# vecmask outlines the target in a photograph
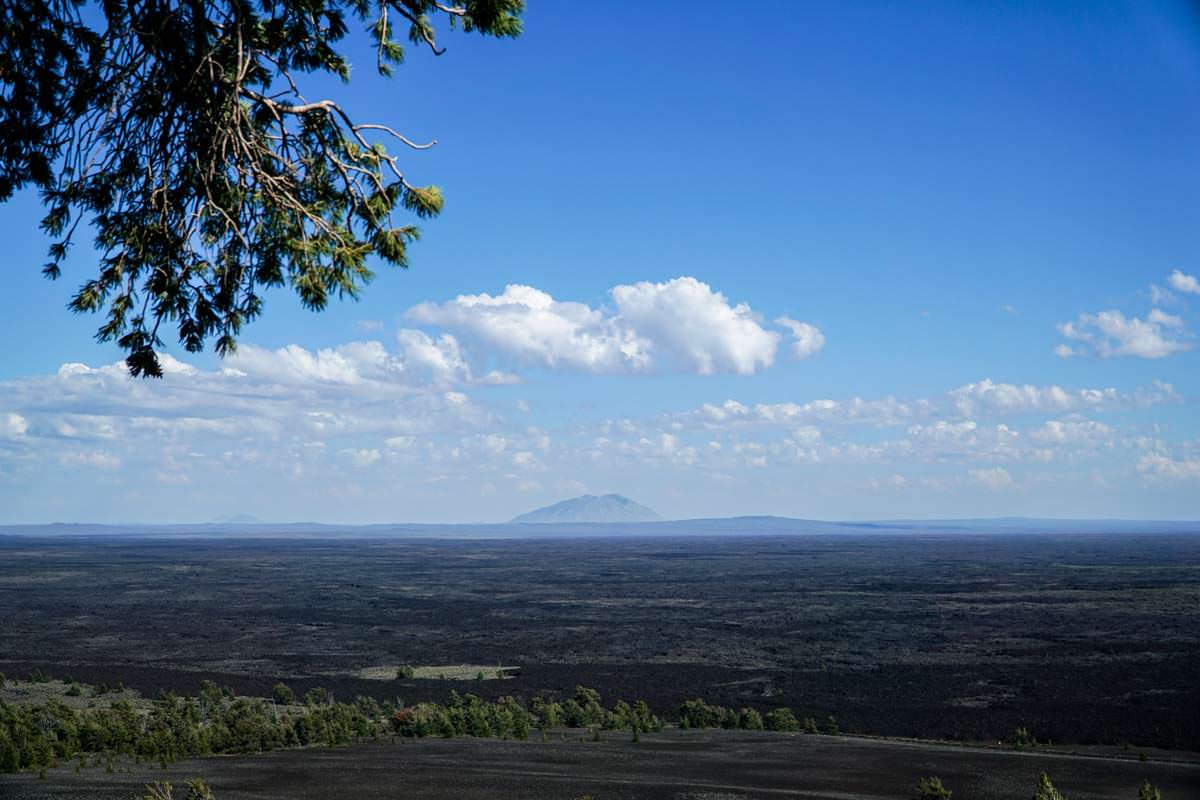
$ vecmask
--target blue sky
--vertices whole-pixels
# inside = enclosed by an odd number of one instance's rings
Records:
[[[278,290],[232,360],[167,350],[179,362],[161,383],[131,382],[112,366],[122,354],[90,340],[98,319],[70,316],[63,306],[93,266],[81,247],[56,284],[39,276],[45,248],[36,196],[22,195],[0,208],[11,289],[0,298],[0,326],[9,344],[0,363],[0,521],[199,521],[246,512],[274,521],[492,521],[581,492],[622,492],[670,517],[768,513],[827,519],[1019,515],[1200,518],[1200,384],[1195,336],[1200,323],[1200,16],[1186,3],[920,4],[763,2],[739,16],[716,4],[664,2],[623,14],[619,5],[532,1],[523,38],[503,42],[447,34],[442,58],[414,50],[391,81],[376,78],[364,39],[349,45],[356,71],[350,85],[311,83],[307,94],[339,96],[353,113],[440,143],[405,160],[410,178],[444,186],[448,205],[413,251],[410,271],[383,269],[361,298],[314,316]]]

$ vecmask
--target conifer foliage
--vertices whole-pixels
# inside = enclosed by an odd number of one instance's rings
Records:
[[[171,328],[188,352],[200,351],[211,338],[220,354],[234,350],[241,326],[261,313],[265,288],[290,284],[305,307],[320,311],[332,297],[354,297],[371,278],[369,255],[403,268],[419,231],[412,221],[438,215],[444,202],[438,187],[414,183],[405,176],[405,153],[430,147],[381,122],[356,120],[336,99],[306,94],[305,79],[323,72],[349,81],[350,64],[339,46],[352,30],[370,37],[378,72],[387,76],[406,56],[398,34],[440,56],[437,25],[498,37],[519,36],[524,0],[115,0],[104,2],[0,0],[0,202],[28,184],[39,190],[46,212],[41,226],[52,239],[44,274],[57,278],[83,220],[92,225],[98,270],[74,293],[70,309],[104,315],[96,339],[120,343],[133,375],[161,376],[156,351]]]

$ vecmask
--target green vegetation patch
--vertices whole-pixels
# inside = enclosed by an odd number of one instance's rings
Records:
[[[271,699],[241,697],[206,680],[198,696],[186,698],[167,692],[152,702],[137,705],[127,697],[81,709],[68,705],[61,696],[49,696],[38,702],[12,703],[0,698],[0,772],[47,769],[69,759],[102,761],[110,771],[116,755],[164,764],[183,758],[223,753],[255,753],[293,747],[342,744],[387,734],[406,737],[461,736],[527,739],[531,730],[562,726],[631,731],[635,737],[642,731],[662,731],[663,723],[642,700],[632,705],[622,700],[605,709],[596,690],[580,687],[564,702],[536,698],[528,709],[509,695],[490,702],[475,695],[452,692],[449,704],[424,703],[414,706],[392,706],[359,695],[352,703],[336,703],[323,688],[309,689],[299,701],[285,683],[274,686]]]
[[[353,673],[358,677],[370,680],[385,680],[408,679],[465,681],[470,680],[501,680],[515,678],[520,672],[521,668],[517,666],[461,664],[449,665],[430,665],[422,666],[405,664],[366,667]]]

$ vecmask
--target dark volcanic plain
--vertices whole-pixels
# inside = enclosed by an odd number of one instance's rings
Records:
[[[0,671],[19,677],[34,669],[94,684],[122,682],[151,696],[164,689],[193,694],[205,678],[248,694],[265,694],[280,679],[299,691],[323,685],[344,701],[358,694],[406,702],[447,699],[452,688],[488,697],[567,693],[578,683],[599,689],[605,701],[644,699],[670,719],[681,700],[696,697],[729,706],[792,707],[799,716],[836,716],[844,731],[879,735],[995,742],[1023,725],[1044,742],[1115,745],[1133,758],[1145,747],[1200,751],[1200,535],[1128,534],[840,535],[671,538],[373,539],[70,538],[0,537]],[[361,669],[399,663],[519,665],[520,676],[507,681],[377,680],[362,677]],[[527,747],[550,758],[556,744],[454,741],[407,752],[461,747],[467,762],[479,761],[479,748]],[[228,763],[307,764],[316,759],[350,759],[355,748],[322,754],[276,754]]]
[[[0,539],[0,669],[15,677],[35,668],[91,683],[124,683],[152,695],[162,688],[192,693],[206,677],[245,693],[265,693],[280,678],[299,690],[322,684],[344,701],[359,693],[408,702],[446,698],[452,688],[488,695],[568,691],[578,683],[598,688],[607,701],[644,698],[662,714],[692,696],[727,705],[792,706],[799,715],[836,715],[845,730],[877,734],[977,740],[1008,738],[1017,724],[1055,742],[1112,743],[1200,750],[1200,537],[1184,535],[852,536],[736,538],[449,540]],[[367,680],[355,674],[366,666],[396,664],[515,664],[523,669],[514,681]]]
[[[165,769],[130,765],[130,772],[52,770],[45,781],[31,774],[0,777],[0,795],[11,800],[131,800],[151,781],[168,781],[180,788],[189,777],[205,776],[219,800],[321,800],[417,798],[424,800],[492,800],[496,798],[571,800],[591,795],[596,800],[742,800],[746,798],[806,798],[810,800],[907,800],[918,777],[938,773],[957,798],[968,800],[1024,800],[1032,795],[1039,773],[1046,770],[1070,800],[1133,800],[1143,777],[1155,782],[1167,800],[1192,800],[1200,794],[1200,764],[1106,760],[835,737],[729,731],[669,731],[631,743],[627,734],[608,733],[600,743],[578,734],[545,742],[484,739],[428,739],[184,761]]]

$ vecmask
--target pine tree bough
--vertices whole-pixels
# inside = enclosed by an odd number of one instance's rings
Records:
[[[356,22],[368,26],[379,72],[386,75],[404,59],[404,47],[394,39],[393,21],[407,27],[409,40],[441,55],[433,21],[444,18],[450,27],[497,37],[519,36],[524,0],[469,0],[457,5],[421,0],[210,0],[111,2],[0,0],[0,202],[30,183],[39,190],[47,211],[41,227],[53,239],[43,273],[57,279],[83,219],[91,225],[99,258],[97,274],[80,287],[68,306],[74,311],[104,314],[96,339],[116,342],[126,351],[129,370],[134,376],[162,376],[156,353],[171,326],[185,350],[199,352],[211,338],[220,355],[233,351],[242,325],[261,313],[263,289],[290,284],[306,308],[323,310],[331,296],[352,297],[373,277],[366,260],[373,255],[394,266],[408,266],[407,246],[419,237],[418,227],[396,216],[428,218],[439,214],[444,200],[438,187],[416,185],[406,178],[399,153],[430,148],[381,123],[356,121],[335,99],[307,99],[300,83],[306,74],[325,72],[349,80],[349,63],[335,48]]]

